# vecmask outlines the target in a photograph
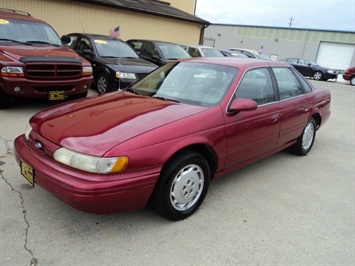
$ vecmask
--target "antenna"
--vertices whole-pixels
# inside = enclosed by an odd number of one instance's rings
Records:
[[[79,21],[80,25],[82,29],[82,32],[85,33],[85,31],[82,24],[80,20]]]
[[[292,15],[291,18],[289,20],[289,28],[291,28],[292,24],[292,23],[295,19]]]

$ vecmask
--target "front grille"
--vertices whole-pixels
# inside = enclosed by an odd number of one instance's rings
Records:
[[[26,63],[24,66],[25,76],[30,79],[52,79],[56,80],[72,78],[80,78],[82,70],[81,64],[54,63],[43,63],[37,62],[35,63]]]
[[[136,74],[138,78],[138,79],[142,79],[144,77],[148,75],[148,73],[136,73]]]

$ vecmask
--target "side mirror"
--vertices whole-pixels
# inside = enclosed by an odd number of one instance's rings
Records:
[[[257,109],[257,103],[253,100],[245,98],[237,98],[233,100],[228,109],[228,113],[233,113],[243,111],[253,111]]]
[[[61,38],[61,40],[63,44],[67,44],[71,42],[71,38],[67,35],[63,35]]]
[[[83,54],[86,54],[91,56],[95,54],[89,49],[84,49],[83,52]]]
[[[152,59],[160,61],[160,57],[157,55],[152,55],[151,57]]]

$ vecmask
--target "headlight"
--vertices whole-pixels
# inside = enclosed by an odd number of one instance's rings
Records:
[[[327,72],[331,74],[335,74],[335,71],[333,70],[328,70]]]
[[[72,167],[78,169],[85,171],[94,173],[103,174],[117,173],[123,171],[126,166],[128,162],[128,158],[126,156],[118,157],[111,157],[107,158],[89,155],[84,154],[73,151],[66,148],[60,148],[54,152],[54,159],[59,162]]]
[[[93,71],[92,66],[84,66],[82,69],[82,76],[88,76],[92,75]]]
[[[32,128],[30,124],[28,124],[25,129],[25,132],[24,133],[27,140],[29,139],[30,132],[32,131]]]
[[[24,77],[23,67],[15,66],[6,66],[1,69],[1,76],[14,77]]]
[[[133,73],[132,73],[116,72],[116,78],[127,79],[136,79],[136,75]]]

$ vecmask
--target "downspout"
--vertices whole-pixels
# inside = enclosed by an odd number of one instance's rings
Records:
[[[207,28],[209,25],[204,24],[200,31],[199,44],[202,45],[204,40],[204,36],[205,28]],[[197,0],[195,0],[194,3],[194,16],[196,16],[196,12]]]
[[[304,57],[304,53],[307,41],[308,37],[309,30],[306,30],[306,34],[303,47],[302,50],[301,57]]]
[[[203,45],[204,37],[205,28],[206,28],[210,25],[203,25],[203,26],[200,31],[200,35],[199,44],[202,45]]]

